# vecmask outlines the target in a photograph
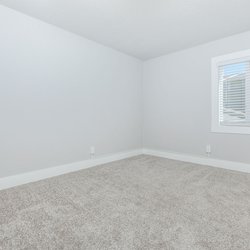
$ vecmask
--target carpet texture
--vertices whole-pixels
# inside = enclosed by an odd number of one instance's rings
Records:
[[[214,249],[223,250],[250,249],[250,175],[237,172],[142,155],[65,175],[5,190],[0,191],[0,249],[6,250],[13,249],[85,249],[89,250],[104,249],[148,249],[153,250],[168,249],[187,250]]]

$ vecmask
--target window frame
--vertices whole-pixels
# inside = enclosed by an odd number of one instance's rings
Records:
[[[227,64],[237,63],[249,60],[250,62],[250,49],[248,50],[242,51],[212,58],[211,67],[211,74],[212,87],[211,92],[212,114],[212,118],[211,131],[217,133],[227,133],[246,134],[250,134],[250,127],[248,127],[233,125],[227,126],[229,125],[222,125],[219,120],[219,66]]]

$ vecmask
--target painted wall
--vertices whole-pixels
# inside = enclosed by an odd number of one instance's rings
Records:
[[[217,56],[250,48],[250,32],[246,32],[241,34],[171,54],[144,62],[144,83],[143,87],[144,97],[144,126],[143,133],[144,147],[166,151],[172,151],[197,155],[205,155],[205,149],[207,144],[211,144],[212,149],[212,153],[211,157],[216,158],[235,161],[250,163],[250,135],[229,134],[211,133],[211,58]]]
[[[82,160],[90,158],[89,147],[93,145],[96,149],[96,156],[106,154],[135,149],[141,147],[142,104],[142,64],[139,60],[80,37],[2,6],[0,6],[0,177],[21,173]]]

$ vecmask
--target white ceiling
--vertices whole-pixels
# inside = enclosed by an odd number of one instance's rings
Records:
[[[250,30],[250,0],[0,0],[1,4],[12,8],[88,38],[126,53],[142,59],[147,59],[200,44],[234,34]]]

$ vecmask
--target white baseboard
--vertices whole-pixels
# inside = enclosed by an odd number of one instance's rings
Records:
[[[227,169],[237,171],[248,173],[250,173],[250,164],[238,162],[229,161],[211,158],[210,157],[206,157],[190,155],[176,152],[161,151],[150,149],[145,149],[147,148],[143,149],[143,154],[148,155],[156,156],[175,160],[194,163],[197,164],[215,167]]]
[[[48,168],[39,170],[11,176],[0,178],[0,190],[1,190],[28,183],[33,182],[52,177],[84,169],[103,164],[123,159],[143,154],[142,149],[138,149],[132,151],[122,152],[114,154],[108,155],[98,158],[91,159],[59,166],[53,167]]]
[[[199,156],[190,155],[176,152],[165,151],[161,151],[150,149],[143,148],[145,149],[140,149],[108,155],[98,158],[91,159],[59,166],[53,167],[48,168],[26,173],[0,178],[0,190],[2,190],[16,186],[33,182],[48,178],[57,176],[68,173],[73,172],[80,170],[115,161],[124,159],[142,154],[156,156],[175,160],[194,163],[197,164],[222,168],[241,172],[250,173],[250,164],[223,160],[205,157]]]

